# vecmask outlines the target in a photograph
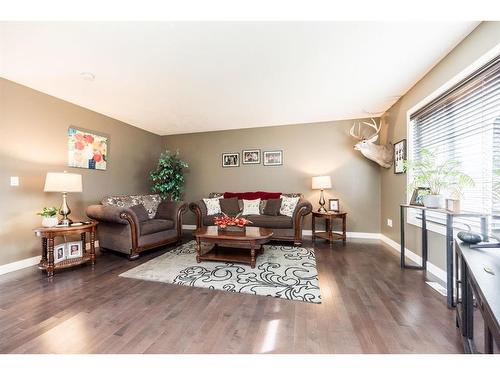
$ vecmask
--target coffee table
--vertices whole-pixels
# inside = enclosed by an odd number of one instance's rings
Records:
[[[273,234],[273,230],[269,228],[253,227],[246,227],[244,231],[220,231],[217,226],[208,226],[196,229],[193,233],[197,242],[197,254],[196,259],[199,264],[202,261],[222,261],[249,264],[251,268],[255,268],[257,255],[262,252],[262,245],[270,241]],[[202,242],[215,244],[213,248],[204,254],[202,254]]]

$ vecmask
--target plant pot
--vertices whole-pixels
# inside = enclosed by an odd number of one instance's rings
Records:
[[[57,217],[43,217],[42,220],[42,226],[45,227],[53,227],[57,225],[59,221]]]
[[[422,201],[425,207],[428,208],[442,208],[444,204],[442,195],[434,195],[430,194],[422,197]]]
[[[245,231],[245,227],[233,226],[228,226],[224,228],[218,227],[218,230],[224,232],[243,232]]]

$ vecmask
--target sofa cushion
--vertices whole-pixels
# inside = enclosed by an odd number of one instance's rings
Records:
[[[281,205],[281,199],[269,199],[266,204],[264,208],[263,213],[265,215],[274,216],[278,216],[279,214],[280,209]]]
[[[235,196],[234,198],[222,199],[220,199],[220,203],[221,211],[226,214],[230,216],[234,216],[238,214],[240,212],[240,208],[238,202],[238,200]]]
[[[221,215],[207,215],[203,217],[203,223],[201,223],[205,226],[211,226],[215,225],[214,222],[215,217]]]
[[[248,215],[244,217],[252,222],[251,226],[261,227],[266,228],[293,228],[293,222],[291,217],[279,215],[280,216],[258,215]]]
[[[145,208],[142,204],[138,204],[129,208],[130,210],[134,212],[137,217],[139,222],[143,222],[149,220],[148,212],[147,212]]]
[[[224,194],[224,198],[232,198],[236,197],[238,199],[252,200],[259,199],[263,200],[280,198],[281,194],[281,193],[266,192],[260,191],[256,191],[258,192],[247,192],[239,193],[225,192]]]
[[[150,194],[148,195],[134,195],[112,196],[106,196],[101,200],[101,204],[106,205],[119,206],[117,207],[129,208],[136,205],[142,204],[145,208],[148,213],[150,219],[154,218],[156,213],[157,208],[161,201],[160,195],[156,194]]]
[[[152,219],[140,223],[140,234],[142,235],[146,235],[159,232],[166,230],[173,229],[174,227],[174,223],[172,220],[164,219]]]

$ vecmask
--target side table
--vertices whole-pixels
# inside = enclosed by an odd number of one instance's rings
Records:
[[[42,249],[42,257],[40,262],[38,268],[46,271],[49,279],[52,278],[56,269],[68,268],[89,262],[94,266],[96,258],[95,253],[96,229],[98,222],[93,220],[91,223],[77,226],[61,227],[55,227],[47,228],[43,227],[34,229],[35,234],[37,237],[41,237]],[[54,262],[54,239],[57,237],[63,237],[67,235],[78,235],[79,233],[82,243],[82,257],[64,260],[56,264]],[[90,252],[87,252],[86,245],[86,234],[89,233]]]
[[[346,240],[346,222],[347,212],[339,212],[329,211],[325,213],[318,212],[312,211],[312,236],[314,241],[316,237],[319,237],[329,241],[330,243],[335,240],[342,240],[345,244]],[[332,231],[332,221],[335,219],[342,219],[342,233]],[[325,232],[316,232],[316,218],[321,218],[325,219]]]

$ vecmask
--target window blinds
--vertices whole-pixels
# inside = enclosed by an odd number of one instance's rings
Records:
[[[500,214],[500,194],[498,189],[500,185],[500,55],[434,100],[410,116],[412,136],[412,157],[418,161],[422,149],[427,149],[434,153],[439,161],[454,159],[460,161],[462,170],[473,178],[476,186],[464,189],[464,195],[461,201],[461,206],[463,210],[483,212],[489,214]]]

